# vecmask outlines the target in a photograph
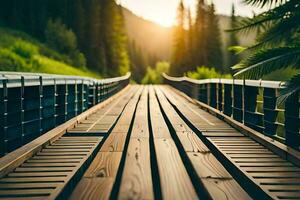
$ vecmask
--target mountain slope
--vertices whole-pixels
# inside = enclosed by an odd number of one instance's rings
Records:
[[[143,50],[145,50],[148,55],[153,55],[157,56],[160,60],[168,60],[171,55],[172,38],[170,37],[172,34],[172,29],[170,28],[163,27],[150,21],[144,19],[136,15],[129,10],[123,7],[123,13],[125,20],[125,24],[129,39],[130,40],[134,40],[139,47]]]
[[[123,7],[123,13],[125,20],[125,24],[129,39],[130,41],[134,40],[136,44],[144,50],[146,54],[152,55],[156,55],[157,58],[161,60],[170,60],[171,55],[172,51],[172,28],[163,27],[150,21],[144,19],[136,15],[129,10]],[[218,15],[219,19],[220,30],[222,30],[222,34],[223,52],[226,53],[227,51],[227,45],[229,34],[225,30],[229,29],[230,25],[230,16]],[[238,35],[239,39],[240,45],[245,46],[252,44],[254,41],[257,34],[253,33],[249,35]]]
[[[62,55],[50,48],[46,45],[38,41],[32,37],[23,32],[11,29],[5,28],[0,27],[0,71],[11,71],[28,72],[47,73],[52,74],[73,75],[91,77],[96,78],[100,78],[102,77],[98,74],[90,71],[84,68],[78,68],[71,66],[67,64],[62,61]]]

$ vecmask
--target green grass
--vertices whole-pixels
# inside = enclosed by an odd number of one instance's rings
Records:
[[[0,71],[9,71],[26,72],[45,73],[54,74],[69,75],[82,76],[96,78],[101,78],[100,75],[85,68],[77,68],[69,65],[65,62],[68,58],[64,55],[62,55],[37,40],[22,32],[0,27]]]
[[[101,78],[101,76],[87,70],[86,71],[75,68],[68,65],[64,63],[50,59],[46,57],[38,55],[35,58],[38,62],[40,65],[37,70],[39,72],[47,73],[52,74],[72,75],[79,76],[83,76],[97,78]]]

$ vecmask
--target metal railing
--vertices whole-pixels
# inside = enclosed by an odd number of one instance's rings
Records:
[[[283,88],[285,83],[283,82],[256,80],[214,79],[196,80],[185,77],[174,78],[164,74],[164,82],[183,92],[189,96],[216,109],[249,127],[264,134],[282,142],[295,149],[300,150],[300,132],[299,134],[300,122],[299,114],[300,106],[300,101],[299,92],[288,98],[284,105],[278,105],[277,100],[279,96],[279,91]]]
[[[100,80],[74,76],[68,76],[44,74],[5,72],[0,72],[0,157],[29,142],[59,125],[76,116],[91,107],[103,101],[119,91],[129,84],[130,73],[122,77]]]

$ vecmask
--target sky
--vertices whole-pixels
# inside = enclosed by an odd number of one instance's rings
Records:
[[[137,15],[142,17],[145,19],[150,20],[164,26],[168,27],[172,26],[175,22],[176,16],[176,11],[180,0],[118,0],[118,3],[127,8]],[[238,15],[243,16],[252,16],[254,11],[256,13],[262,12],[260,10],[242,3],[242,0],[213,0],[215,4],[216,8],[216,12],[219,14],[230,15],[231,11],[232,3],[234,3],[236,7],[236,11]],[[195,13],[195,7],[197,0],[184,0],[185,6],[191,8],[192,12]],[[206,0],[210,2],[211,0]]]

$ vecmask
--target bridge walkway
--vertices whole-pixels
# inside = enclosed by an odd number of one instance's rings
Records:
[[[143,86],[131,85],[109,99],[82,114],[72,123],[68,122],[53,130],[5,157],[1,158],[0,171],[0,199],[154,199],[300,199],[300,168],[277,153],[213,115],[203,110],[192,100],[180,92],[168,86]]]

